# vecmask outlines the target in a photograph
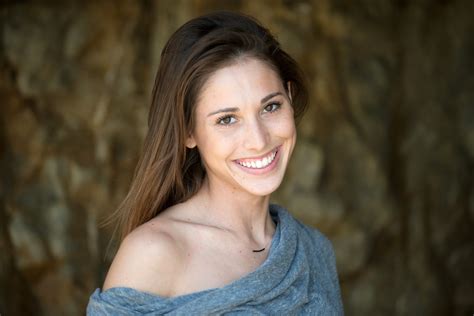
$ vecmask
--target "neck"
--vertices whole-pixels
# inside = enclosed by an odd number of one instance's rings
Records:
[[[269,196],[258,196],[252,195],[247,192],[238,191],[223,185],[214,185],[206,179],[198,193],[193,197],[206,217],[213,225],[226,230],[247,241],[250,243],[264,247],[269,243],[273,234],[275,227],[268,210],[269,206]]]

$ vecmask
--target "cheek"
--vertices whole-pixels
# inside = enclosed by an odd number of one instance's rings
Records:
[[[235,146],[236,135],[232,133],[227,132],[213,131],[207,130],[203,132],[205,133],[200,133],[197,138],[197,147],[200,152],[201,156],[205,161],[210,162],[214,160],[220,160],[224,159],[230,155],[233,151]]]
[[[285,114],[279,117],[279,119],[272,122],[272,128],[274,132],[274,135],[284,138],[295,138],[296,136],[296,129],[294,119],[292,114],[290,113],[285,113]]]

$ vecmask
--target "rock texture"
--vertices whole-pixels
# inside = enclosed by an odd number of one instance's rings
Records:
[[[328,0],[232,1],[195,0],[121,1],[64,1],[60,3],[8,2],[1,3],[0,82],[0,171],[0,315],[82,315],[91,291],[101,285],[112,256],[106,250],[112,228],[99,226],[125,196],[146,129],[146,116],[152,84],[161,49],[171,33],[190,17],[218,9],[238,10],[254,15],[275,32],[285,48],[302,64],[310,82],[311,108],[299,126],[299,141],[284,183],[272,199],[286,206],[298,217],[327,234],[335,246],[346,315],[471,315],[474,311],[474,115],[474,5],[469,0],[437,1],[332,1]]]

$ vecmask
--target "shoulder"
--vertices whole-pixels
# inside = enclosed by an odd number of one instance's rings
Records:
[[[299,222],[301,226],[301,230],[307,235],[308,239],[310,239],[314,247],[315,247],[326,253],[329,252],[333,252],[333,247],[331,242],[328,237],[321,232],[317,228],[308,226]]]
[[[305,245],[305,247],[309,253],[314,254],[318,259],[322,259],[329,262],[334,262],[335,258],[332,242],[328,239],[329,238],[316,228],[307,225],[302,222],[298,219],[293,216],[289,211],[282,207],[277,205],[273,208],[278,211],[279,216],[284,218],[284,220],[288,221],[292,227],[296,230],[301,242]]]
[[[297,223],[299,234],[305,245],[306,251],[314,267],[320,267],[313,271],[318,274],[320,278],[326,278],[329,286],[337,290],[338,290],[339,286],[335,252],[332,242],[329,238],[316,228],[308,226],[295,219]]]
[[[313,253],[319,254],[319,258],[331,262],[335,261],[335,256],[333,247],[332,243],[329,238],[316,228],[304,224],[297,220],[301,235],[304,235],[307,242],[310,246]]]
[[[332,243],[329,238],[325,236],[322,232],[315,228],[302,223],[302,222],[294,217],[284,209],[280,207],[278,212],[291,228],[295,230],[299,241],[302,245],[301,249],[304,253],[310,264],[310,273],[314,278],[328,294],[328,299],[332,301],[332,304],[342,310],[341,296],[339,283],[339,279],[337,271],[335,254]]]
[[[112,263],[103,286],[104,291],[110,288],[117,287],[126,287],[163,296],[170,296],[176,281],[176,277],[179,273],[184,261],[183,252],[183,246],[179,239],[171,233],[167,227],[166,221],[155,219],[144,224],[134,230],[123,240],[115,257]]]

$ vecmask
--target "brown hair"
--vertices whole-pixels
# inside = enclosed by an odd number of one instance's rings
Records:
[[[196,193],[202,184],[205,174],[197,148],[189,149],[184,145],[194,125],[193,119],[196,101],[203,85],[208,77],[218,69],[236,61],[240,57],[254,57],[268,63],[279,75],[286,90],[288,81],[291,86],[291,97],[297,122],[305,110],[307,102],[307,92],[300,69],[295,61],[283,50],[271,33],[252,17],[237,13],[224,11],[212,13],[190,20],[178,29],[169,39],[162,52],[153,90],[148,122],[149,130],[144,142],[143,151],[135,171],[134,178],[127,196],[111,218],[118,220],[121,240],[135,228],[153,218],[164,209],[186,200]]]

